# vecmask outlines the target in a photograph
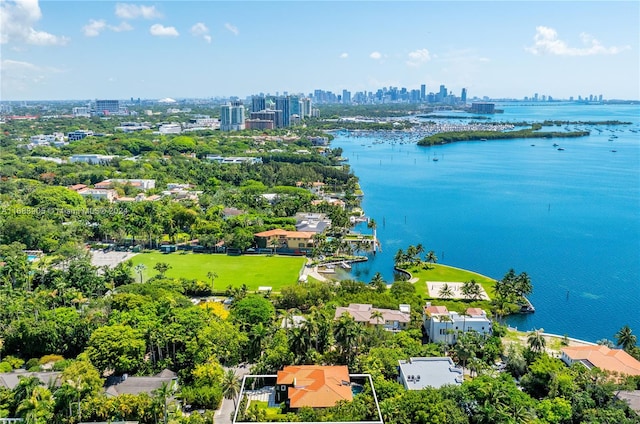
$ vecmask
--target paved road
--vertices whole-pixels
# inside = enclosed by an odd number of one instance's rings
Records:
[[[228,399],[223,398],[220,409],[216,410],[215,415],[215,420],[216,424],[231,424],[232,420],[232,415],[235,409],[234,406],[234,400]],[[233,369],[237,377],[241,380],[244,375],[249,374],[250,364],[242,364],[236,367],[224,368],[226,369]],[[235,402],[239,401],[237,398]]]

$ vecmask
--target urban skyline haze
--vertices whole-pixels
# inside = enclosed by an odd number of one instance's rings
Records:
[[[441,83],[459,96],[462,88],[467,88],[469,97],[524,98],[538,93],[563,98],[602,94],[607,99],[640,99],[640,3],[633,1],[609,2],[512,2],[358,1],[344,2],[322,1],[198,1],[84,2],[76,1],[0,0],[1,31],[0,100],[51,100],[107,98],[193,98],[237,96],[241,98],[256,93],[311,93],[315,88],[340,92],[372,91],[391,86],[418,89],[425,83],[428,91],[437,92]]]

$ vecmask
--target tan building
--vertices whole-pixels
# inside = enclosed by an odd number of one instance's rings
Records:
[[[410,305],[401,304],[397,310],[374,308],[369,304],[351,304],[347,307],[337,307],[335,314],[334,319],[339,319],[344,313],[351,315],[356,322],[366,323],[370,325],[382,325],[386,330],[393,331],[397,331],[406,329],[410,322]],[[383,318],[377,318],[371,317],[376,312],[380,312]]]
[[[289,231],[281,229],[274,229],[254,234],[258,248],[264,248],[291,249],[295,250],[300,249],[305,250],[312,249],[314,245],[314,232],[298,231]]]

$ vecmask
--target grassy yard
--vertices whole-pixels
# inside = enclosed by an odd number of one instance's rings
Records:
[[[168,264],[172,267],[166,272],[166,277],[194,279],[209,281],[208,272],[215,272],[218,276],[214,281],[214,287],[221,290],[229,286],[238,287],[245,283],[249,290],[257,290],[259,286],[271,286],[274,291],[279,291],[281,287],[297,283],[300,271],[304,265],[305,257],[294,257],[255,255],[229,256],[222,254],[198,254],[190,253],[184,254],[180,252],[165,254],[155,252],[136,255],[132,259],[133,265],[143,264],[146,268],[143,272],[143,281],[158,274],[153,268],[156,263],[163,262]],[[139,279],[138,273],[134,276]]]
[[[263,401],[251,400],[249,407],[253,404],[257,404],[259,408],[266,411],[266,415],[267,421],[275,421],[273,422],[285,420],[286,414],[281,413],[280,407],[269,407],[267,402]]]
[[[417,292],[429,299],[426,281],[454,282],[465,282],[473,279],[482,286],[490,298],[495,294],[493,289],[495,280],[488,277],[471,271],[440,264],[429,264],[426,270],[423,265],[407,269],[411,273],[413,278],[418,280],[414,284]],[[469,307],[479,307],[488,311],[490,302],[485,300],[475,301],[469,301],[460,299],[446,301],[434,299],[435,304],[447,306],[448,310],[461,311]]]

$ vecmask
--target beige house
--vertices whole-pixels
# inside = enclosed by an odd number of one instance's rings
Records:
[[[356,322],[366,323],[370,325],[382,325],[386,330],[393,331],[397,331],[406,329],[410,322],[410,305],[403,304],[399,305],[399,310],[384,309],[378,308],[374,308],[369,304],[351,304],[347,307],[337,307],[334,318],[336,321],[345,313],[352,316]],[[375,312],[380,312],[383,318],[372,317]]]
[[[270,248],[297,249],[303,249],[305,250],[313,248],[314,244],[314,232],[300,231],[289,231],[281,229],[274,229],[254,234],[258,248]]]

